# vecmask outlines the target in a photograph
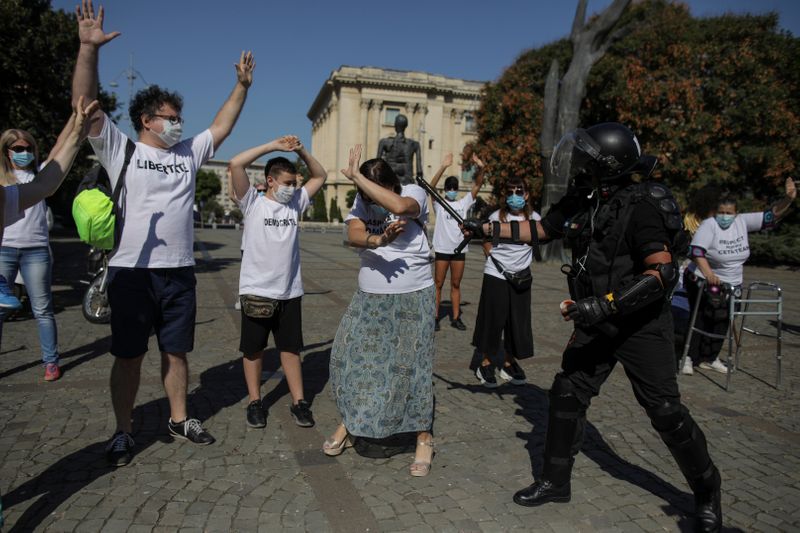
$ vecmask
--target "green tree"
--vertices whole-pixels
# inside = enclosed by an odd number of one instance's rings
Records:
[[[346,206],[349,210],[353,205],[357,194],[357,190],[355,188],[350,190],[349,190],[346,195]]]
[[[196,181],[196,191],[195,196],[196,200],[205,202],[215,197],[220,193],[222,188],[220,178],[215,172],[209,170],[201,169],[197,172]]]
[[[311,220],[317,222],[327,222],[328,220],[326,210],[324,195],[321,190],[319,193],[314,196],[313,205],[313,211]]]
[[[0,48],[4,51],[0,56],[0,123],[4,128],[13,127],[29,131],[37,141],[41,155],[48,154],[71,112],[71,80],[79,44],[77,36],[75,15],[52,9],[48,0],[0,0]],[[69,175],[55,196],[48,201],[56,214],[71,222],[71,204],[78,182],[94,163],[88,157],[92,150],[86,145],[81,150]],[[98,98],[104,111],[113,117],[117,107],[116,99],[100,89]]]
[[[330,203],[328,213],[328,220],[332,222],[337,221],[341,221],[342,219],[341,211],[339,207],[335,197],[331,196]]]
[[[777,29],[777,15],[728,15],[710,18],[693,18],[684,4],[650,0],[633,4],[622,16],[619,25],[635,22],[629,35],[616,42],[592,70],[581,109],[580,124],[584,126],[603,121],[618,121],[629,125],[639,136],[645,149],[660,157],[657,174],[680,195],[688,193],[713,180],[758,198],[769,198],[787,175],[795,174],[800,148],[798,132],[800,109],[800,40]],[[553,58],[567,66],[573,52],[567,38],[522,54],[494,84],[488,85],[477,117],[479,134],[476,148],[496,176],[516,175],[533,176],[534,192],[538,194],[542,172],[539,139],[545,80]]]
[[[236,223],[241,223],[243,219],[243,215],[241,211],[237,208],[234,208],[230,213],[231,217],[234,221]]]

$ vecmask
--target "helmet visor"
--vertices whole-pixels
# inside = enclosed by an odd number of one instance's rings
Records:
[[[552,153],[550,164],[551,175],[563,181],[571,179],[584,172],[590,171],[590,164],[600,157],[600,149],[591,137],[581,128],[564,135]]]

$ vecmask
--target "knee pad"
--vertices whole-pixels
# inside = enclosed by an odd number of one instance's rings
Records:
[[[685,433],[690,429],[685,422],[689,411],[679,402],[665,401],[662,405],[654,409],[648,410],[647,413],[650,418],[652,426],[663,437],[669,436],[671,441],[673,437],[677,438],[689,436]],[[687,418],[691,421],[691,417]]]
[[[552,417],[564,419],[574,419],[584,415],[586,409],[577,396],[574,384],[567,378],[559,373],[555,378],[552,386],[549,392],[550,406],[550,413]]]

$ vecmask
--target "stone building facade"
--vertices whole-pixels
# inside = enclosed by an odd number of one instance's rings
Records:
[[[471,175],[462,176],[460,165],[460,153],[466,144],[476,139],[475,116],[484,82],[464,80],[414,71],[402,71],[370,67],[343,66],[333,72],[323,85],[306,115],[312,122],[311,150],[314,156],[329,173],[325,188],[325,205],[329,207],[331,198],[335,198],[342,213],[347,213],[346,198],[353,185],[339,171],[347,165],[350,148],[357,144],[363,144],[362,161],[376,157],[380,139],[394,135],[394,120],[399,113],[405,115],[410,121],[404,135],[420,143],[424,178],[430,179],[439,167],[445,154],[451,151],[454,155],[454,165],[448,171],[462,177],[461,186],[464,191],[470,189]]]
[[[238,207],[230,196],[229,185],[226,172],[229,162],[224,160],[210,159],[200,169],[214,172],[219,177],[221,185],[221,190],[216,199],[227,213]],[[254,178],[258,176],[263,177],[265,164],[261,163],[254,163],[248,167],[246,171],[251,182],[254,183]]]

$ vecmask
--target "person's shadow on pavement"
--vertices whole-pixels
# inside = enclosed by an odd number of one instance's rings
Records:
[[[2,496],[3,508],[10,531],[32,531],[65,502],[101,477],[113,473],[117,468],[108,465],[105,456],[105,447],[111,435],[110,431],[102,440],[91,444],[62,458],[38,475]],[[237,405],[248,395],[242,371],[241,358],[236,358],[202,371],[200,378],[200,385],[189,392],[187,400],[190,415],[205,422],[229,407]],[[170,443],[174,440],[167,432],[167,421],[169,406],[167,399],[163,397],[136,406],[132,414],[135,445],[133,462],[126,468],[135,468],[137,458],[143,455],[155,442]],[[303,370],[306,399],[310,402],[324,387],[328,379],[328,364],[330,348],[309,352],[307,351],[331,344],[331,340],[308,346],[304,350]],[[39,497],[12,525],[8,520],[8,511],[15,506]],[[284,380],[264,398],[265,408],[269,397],[272,403],[289,391]],[[183,442],[173,442],[174,446],[191,446]]]

